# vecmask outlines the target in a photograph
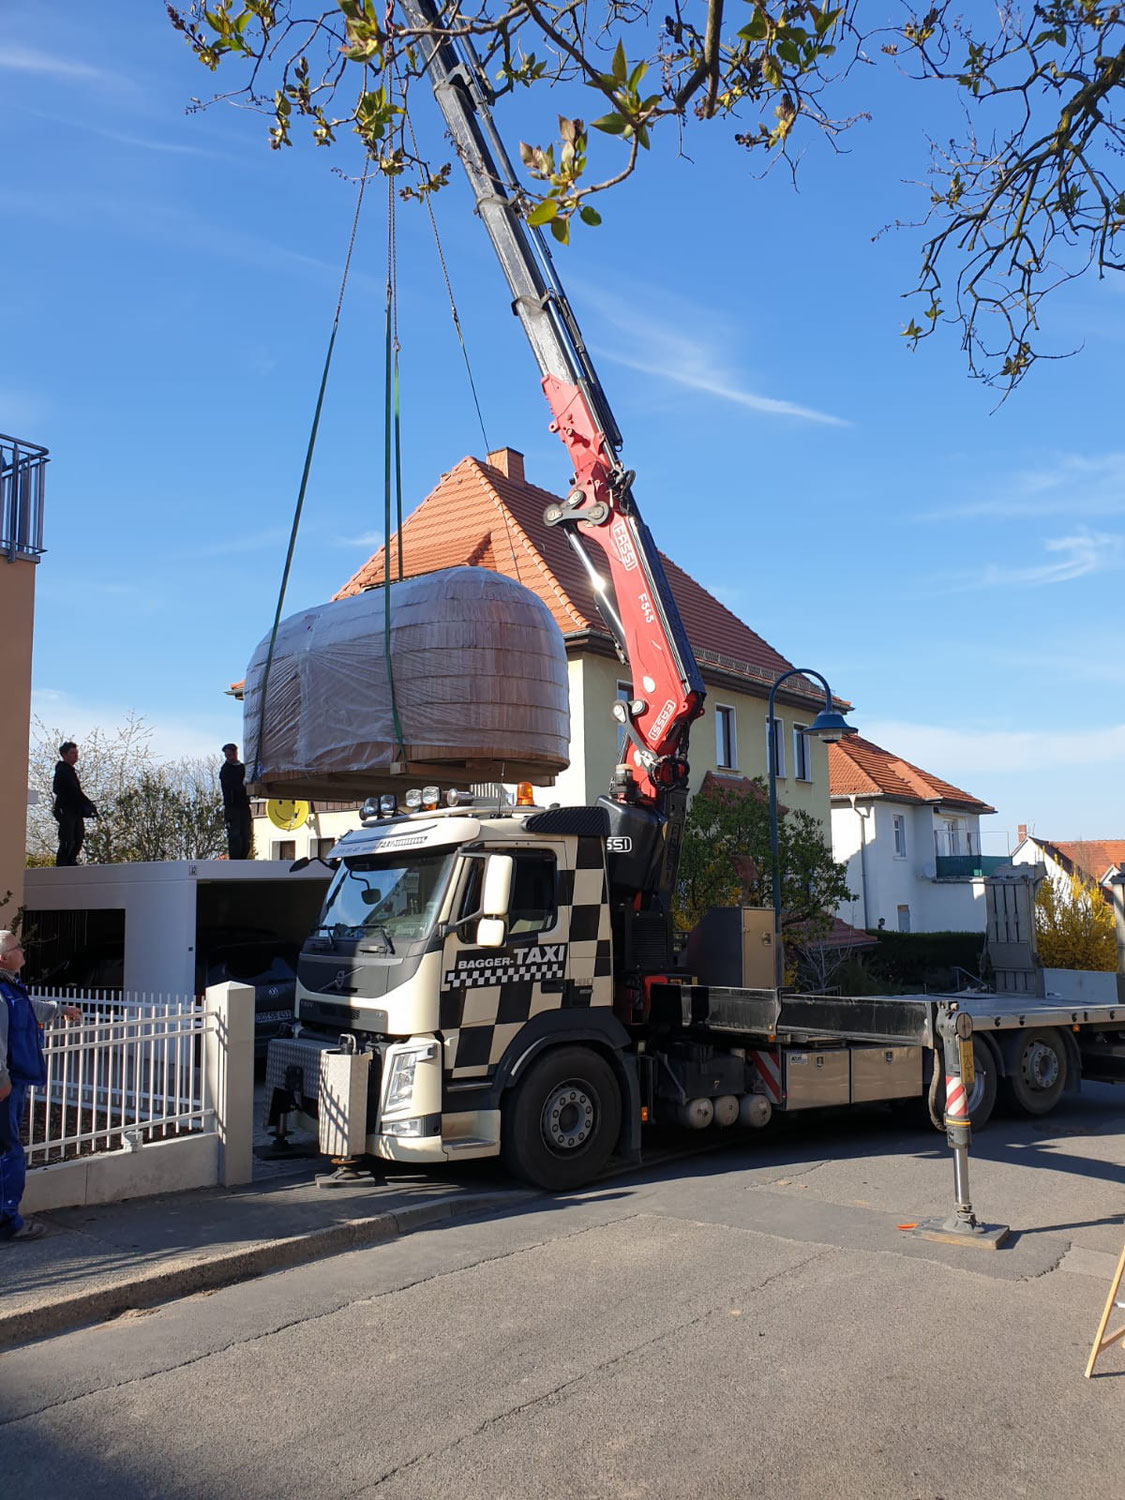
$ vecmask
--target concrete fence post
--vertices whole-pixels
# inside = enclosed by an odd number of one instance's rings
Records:
[[[206,1007],[212,1018],[204,1037],[204,1065],[208,1098],[213,1108],[219,1143],[219,1183],[228,1187],[253,1180],[254,1039],[255,1021],[255,993],[251,986],[227,982],[206,989]]]

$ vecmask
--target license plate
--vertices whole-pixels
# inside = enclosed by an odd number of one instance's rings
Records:
[[[293,1013],[290,1009],[270,1012],[258,1012],[255,1017],[256,1025],[271,1024],[293,1019]]]

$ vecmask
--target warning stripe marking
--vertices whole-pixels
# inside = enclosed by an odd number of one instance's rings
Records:
[[[955,1119],[968,1118],[967,1094],[961,1079],[947,1076],[946,1081],[946,1115]]]
[[[782,1096],[780,1059],[778,1054],[748,1049],[750,1057],[755,1065],[765,1090],[775,1102],[780,1102]]]

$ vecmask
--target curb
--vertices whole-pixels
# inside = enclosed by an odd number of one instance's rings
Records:
[[[540,1196],[534,1189],[523,1192],[481,1192],[343,1222],[303,1234],[262,1242],[245,1248],[135,1275],[132,1279],[68,1295],[42,1305],[0,1313],[0,1350],[117,1317],[132,1309],[149,1308],[196,1293],[213,1290],[277,1270],[287,1269],[333,1255],[382,1243],[414,1231]]]

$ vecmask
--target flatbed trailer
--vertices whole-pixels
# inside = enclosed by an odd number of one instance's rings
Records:
[[[654,998],[657,1007],[678,1010],[679,1024],[721,1034],[741,1034],[776,1063],[769,1077],[762,1076],[775,1109],[789,1109],[910,1096],[893,1092],[914,1078],[918,1096],[928,1090],[930,1067],[926,1054],[941,1046],[936,1020],[940,1008],[951,1008],[971,1018],[975,1079],[968,1098],[972,1124],[985,1125],[999,1096],[1026,1114],[1042,1116],[1054,1108],[1062,1094],[1086,1081],[1125,1082],[1125,1004],[1064,1004],[1055,999],[974,992],[945,995],[862,997],[800,994],[687,984],[666,984]],[[818,1088],[792,1087],[789,1054],[813,1050],[823,1059],[833,1050],[871,1049],[883,1049],[883,1064],[861,1071],[830,1070]]]

